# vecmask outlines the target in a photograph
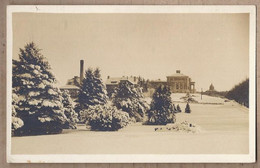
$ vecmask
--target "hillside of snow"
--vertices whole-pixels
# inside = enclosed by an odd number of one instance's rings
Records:
[[[202,95],[198,93],[193,93],[195,94],[190,94],[191,99],[192,98],[199,103],[206,104],[224,104],[224,103],[226,99],[225,99],[218,97],[214,97],[206,95]],[[187,102],[182,98],[186,96],[186,93],[173,93],[171,96],[173,102]]]

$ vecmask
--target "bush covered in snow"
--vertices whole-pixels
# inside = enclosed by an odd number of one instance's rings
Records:
[[[175,122],[174,107],[171,98],[171,94],[170,89],[168,86],[164,86],[162,85],[158,87],[153,95],[153,98],[151,103],[150,108],[148,111],[148,119],[147,124],[160,125],[165,125],[168,123],[173,123]]]
[[[184,121],[185,122],[171,124],[167,124],[166,126],[154,128],[154,131],[161,132],[171,131],[176,132],[180,132],[193,133],[197,133],[201,132],[201,128],[198,125]]]
[[[18,97],[17,94],[13,93],[15,92],[13,90],[12,97],[12,127],[11,125],[12,129],[11,127],[12,131],[12,134],[14,134],[14,133],[17,129],[22,127],[24,124],[24,122],[19,118],[17,116],[16,108],[18,107],[17,105],[18,101]]]
[[[40,48],[39,50],[33,42],[26,45],[24,49],[20,49],[19,60],[13,60],[13,87],[15,90],[18,97],[17,108],[16,107],[17,117],[20,118],[24,122],[23,126],[15,131],[15,135],[26,135],[45,134],[60,133],[64,124],[69,121],[65,115],[63,110],[62,97],[60,90],[54,85],[56,81],[55,76],[51,73],[51,69],[49,64],[45,57],[40,53]]]
[[[119,109],[128,113],[130,117],[137,121],[142,121],[145,114],[148,108],[149,108],[147,103],[144,99],[141,89],[139,86],[135,86],[131,84],[127,81],[123,81],[125,82],[120,82],[119,86],[116,89],[112,96],[112,101],[115,106]]]
[[[24,123],[20,118],[13,116],[12,117],[12,133],[15,133],[13,132],[19,128],[21,128],[24,124]]]
[[[197,103],[199,102],[195,100],[192,96],[193,96],[195,95],[190,95],[190,93],[187,93],[185,96],[180,98],[181,99],[185,101],[185,102],[192,103]]]
[[[126,126],[127,125],[129,121],[129,117],[128,113],[121,111],[117,110],[117,108],[106,104],[107,105],[101,105],[89,106],[89,108],[84,112],[86,112],[87,124],[89,124],[90,125],[92,130],[107,131],[115,131]]]
[[[68,91],[66,90],[65,89],[62,93],[63,100],[62,101],[64,109],[64,112],[68,120],[68,121],[64,126],[63,128],[67,129],[70,128],[74,129],[78,128],[76,126],[76,122],[78,122],[78,114],[75,112],[73,102],[70,96]]]

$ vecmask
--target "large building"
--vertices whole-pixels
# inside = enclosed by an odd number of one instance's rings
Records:
[[[153,81],[150,82],[150,86],[154,88],[158,87],[160,85],[168,85],[173,93],[194,93],[196,92],[195,87],[195,82],[193,82],[189,76],[182,74],[180,70],[176,70],[176,73],[172,75],[168,76],[167,77],[167,81],[163,81],[159,80]]]
[[[191,78],[189,76],[182,74],[180,70],[177,70],[175,74],[168,76],[167,77],[167,83],[170,88],[172,92],[177,93],[195,93],[195,82],[192,82]]]

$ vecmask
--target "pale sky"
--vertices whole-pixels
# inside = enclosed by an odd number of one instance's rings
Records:
[[[105,80],[108,75],[112,77],[127,76],[134,75],[143,77],[150,80],[157,79],[166,80],[166,76],[173,74],[179,68],[183,74],[190,76],[197,90],[207,90],[212,82],[216,90],[222,91],[231,89],[234,85],[245,79],[249,76],[249,14],[51,14],[15,13],[13,16],[13,58],[18,59],[19,48],[23,48],[26,43],[34,41],[38,47],[42,49],[42,54],[47,58],[60,85],[65,85],[67,80],[75,76],[79,76],[79,62],[82,58],[85,62],[85,69],[89,67],[100,67],[102,78]]]

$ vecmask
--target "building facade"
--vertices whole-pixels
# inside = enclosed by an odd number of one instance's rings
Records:
[[[156,88],[160,85],[166,85],[170,87],[171,91],[171,92],[176,93],[194,93],[196,92],[195,87],[195,82],[193,82],[189,76],[182,74],[180,70],[176,70],[176,73],[172,75],[168,76],[167,77],[167,81],[160,81],[162,80],[152,81],[151,80],[150,85],[152,88]]]
[[[165,81],[158,79],[159,80],[154,80],[150,81],[148,87],[149,85],[149,89],[150,88],[156,89],[157,88],[161,85],[167,85],[167,81]]]
[[[167,77],[167,84],[170,88],[172,92],[177,93],[195,93],[195,82],[192,82],[191,78],[189,76],[182,74],[180,70],[177,70],[175,74],[168,76]]]

